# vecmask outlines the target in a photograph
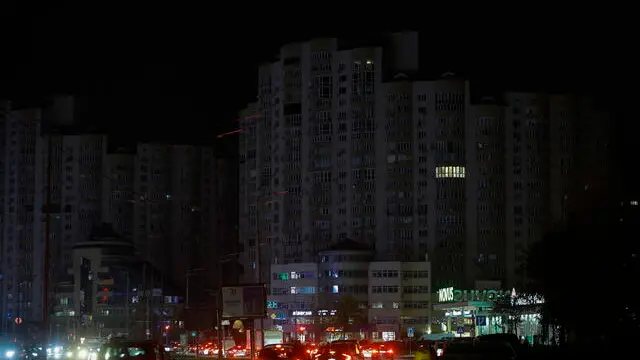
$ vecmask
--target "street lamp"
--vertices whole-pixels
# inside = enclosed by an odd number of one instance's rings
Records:
[[[166,325],[164,328],[165,345],[169,343],[169,336],[171,328],[169,325]]]
[[[256,277],[257,283],[262,284],[262,267],[261,246],[270,245],[267,243],[262,241],[262,215],[262,206],[276,202],[272,200],[261,201],[266,194],[259,194],[257,197],[257,204],[256,209],[257,223],[256,221],[257,229],[256,233],[257,239],[255,248],[256,254]],[[274,192],[270,195],[275,197],[287,195],[290,192],[286,191],[280,191],[278,192]],[[262,188],[264,187],[260,187],[259,192]]]
[[[273,203],[275,200],[262,201],[262,199],[265,194],[261,193],[257,195],[257,204],[256,208],[257,216],[256,226],[257,224],[257,233],[256,231],[257,239],[255,248],[256,254],[256,261],[257,279],[257,283],[263,285],[262,270],[262,265],[261,246],[268,245],[266,242],[262,243],[262,211],[261,207],[267,204]],[[264,317],[260,317],[260,330],[262,334],[261,339],[261,347],[265,346],[264,345]],[[286,195],[290,192],[286,191],[280,191],[278,192],[274,192],[270,195],[277,197]],[[259,189],[260,192],[263,188],[262,186]]]

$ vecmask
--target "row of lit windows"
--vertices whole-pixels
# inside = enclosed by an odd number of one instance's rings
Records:
[[[465,167],[459,166],[441,166],[436,168],[436,178],[466,178],[466,171]]]

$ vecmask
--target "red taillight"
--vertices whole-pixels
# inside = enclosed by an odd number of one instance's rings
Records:
[[[344,356],[344,360],[351,360],[351,356],[347,354],[341,354]]]
[[[392,354],[394,352],[392,351],[394,350],[391,349],[387,350],[387,352],[388,353]]]

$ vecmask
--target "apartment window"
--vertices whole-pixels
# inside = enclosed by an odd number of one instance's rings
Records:
[[[459,166],[441,166],[436,168],[436,178],[466,178],[466,171],[465,167]]]

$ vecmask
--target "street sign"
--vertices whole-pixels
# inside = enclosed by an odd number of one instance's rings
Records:
[[[487,317],[485,316],[476,316],[476,326],[486,326],[487,324]]]
[[[415,329],[411,327],[407,329],[407,336],[411,338],[413,338],[415,333],[414,330]]]
[[[465,332],[465,327],[463,326],[458,326],[457,329],[457,333],[460,334],[464,334]]]
[[[222,287],[222,299],[223,305],[222,318],[262,318],[266,316],[266,293],[264,285],[248,285],[244,286]]]

